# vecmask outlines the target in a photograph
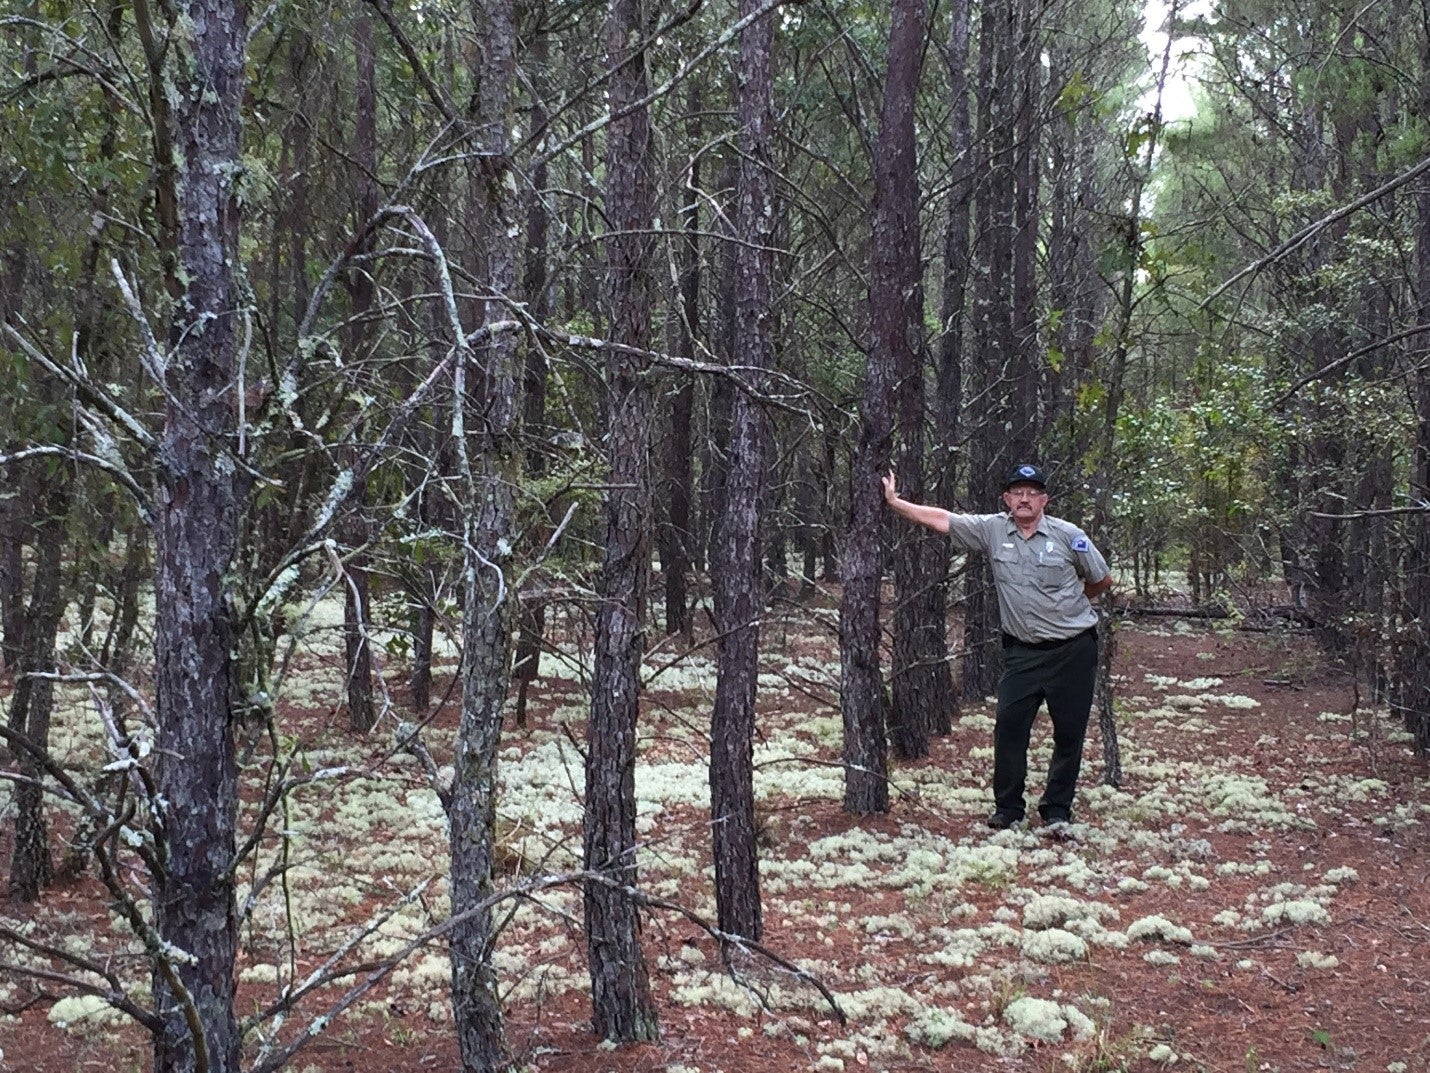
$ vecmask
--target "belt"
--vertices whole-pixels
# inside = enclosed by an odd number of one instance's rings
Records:
[[[1086,636],[1096,636],[1097,626],[1092,626],[1068,638],[1034,642],[1023,640],[1006,632],[1002,632],[1002,644],[1003,648],[1018,647],[1041,651],[1052,650],[1074,642]]]

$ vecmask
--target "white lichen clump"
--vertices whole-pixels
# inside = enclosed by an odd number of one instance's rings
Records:
[[[63,1030],[75,1030],[79,1029],[94,1030],[109,1024],[117,1024],[126,1021],[127,1017],[111,1006],[101,996],[83,995],[60,999],[51,1008],[48,1014],[48,1022]]]
[[[1138,919],[1125,930],[1130,940],[1143,940],[1158,939],[1190,946],[1193,939],[1191,931],[1184,927],[1176,925],[1158,914]]]
[[[1003,1020],[1015,1033],[1025,1038],[1057,1043],[1070,1028],[1075,1039],[1089,1038],[1096,1029],[1092,1021],[1074,1007],[1054,1001],[1025,996],[1010,1003],[1003,1012]]]
[[[1262,910],[1261,917],[1264,922],[1272,924],[1281,923],[1296,925],[1329,923],[1330,915],[1324,907],[1316,902],[1304,898],[1290,901],[1275,902]]]
[[[1024,955],[1033,960],[1046,963],[1059,963],[1083,960],[1087,955],[1087,942],[1078,936],[1059,928],[1051,928],[1046,930],[1029,933],[1025,936],[1022,947]]]
[[[941,1048],[951,1041],[971,1042],[975,1037],[975,1027],[967,1023],[956,1010],[941,1008],[926,1009],[910,1020],[905,1032],[911,1041],[933,1049]]]

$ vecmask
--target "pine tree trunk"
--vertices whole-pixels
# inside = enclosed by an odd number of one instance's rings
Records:
[[[1013,256],[1018,188],[1015,147],[1019,100],[1015,66],[1018,0],[989,0],[983,6],[980,23],[976,146],[979,170],[973,299],[971,315],[972,350],[980,356],[970,394],[990,398],[978,424],[970,430],[968,508],[981,512],[996,503],[1002,477],[1016,457],[1028,457],[1011,441],[1010,432],[1026,439],[1028,431],[1019,424],[1021,372],[1012,305],[1014,285]],[[965,574],[963,698],[976,701],[994,693],[1002,668],[999,619],[990,566],[980,557]]]
[[[351,552],[346,558],[344,638],[349,728],[364,734],[375,726],[377,715],[373,694],[373,662],[370,641],[370,558],[366,551],[371,526],[365,512],[366,480],[352,494],[350,512],[342,526],[342,541]],[[353,141],[358,228],[377,212],[379,200],[377,185],[377,116],[376,60],[373,19],[369,8],[357,9],[353,23],[356,75]],[[368,316],[374,301],[374,282],[367,268],[360,265],[349,272],[346,286],[352,302],[352,318],[346,341],[348,365],[361,363],[369,341]]]
[[[958,510],[960,498],[957,448],[962,434],[963,389],[970,255],[971,206],[975,171],[968,71],[971,19],[971,0],[954,0],[950,15],[949,46],[946,54],[949,73],[949,140],[953,163],[949,177],[949,206],[945,237],[941,327],[937,364],[937,397],[932,466],[936,502],[948,510]],[[935,620],[941,625],[945,650],[950,644],[947,636],[948,578],[952,557],[949,541],[939,539],[930,546],[931,572],[938,580],[933,599]],[[942,669],[947,678],[947,712],[935,712],[934,732],[948,734],[959,705],[948,663]]]
[[[643,615],[648,586],[650,513],[649,437],[650,403],[641,361],[629,353],[608,353],[605,412],[611,488],[606,494],[604,547],[598,589],[592,706],[588,722],[584,840],[584,866],[604,878],[585,882],[584,899],[594,1030],[603,1040],[648,1041],[658,1037],[658,1022],[639,936],[638,906],[622,889],[637,884],[634,773],[640,663],[644,647]],[[647,107],[634,104],[648,93],[647,58],[632,51],[649,30],[644,0],[614,0],[606,28],[610,108],[619,117],[609,126],[606,163],[606,255],[611,341],[644,349],[650,337],[651,195],[651,128]]]
[[[461,421],[457,443],[463,502],[462,700],[450,802],[451,908],[454,921],[450,935],[453,1015],[463,1073],[497,1073],[510,1063],[495,969],[493,907],[498,746],[510,671],[512,630],[518,611],[517,594],[509,571],[520,469],[516,437],[519,429],[521,368],[513,336],[498,336],[464,363],[468,372],[459,377]],[[478,0],[472,8],[476,35],[473,111],[468,120],[479,156],[469,164],[467,225],[472,235],[473,267],[480,295],[511,296],[516,288],[517,247],[509,138],[518,43],[512,0]],[[502,300],[481,302],[480,315],[485,323],[507,316]]]
[[[870,284],[871,361],[886,362],[894,370],[900,443],[896,471],[906,499],[924,501],[926,396],[924,377],[923,295],[914,108],[921,70],[927,17],[925,0],[899,0],[893,7],[878,148],[875,154],[875,186]],[[947,699],[939,696],[939,668],[944,666],[944,627],[930,598],[938,583],[926,570],[933,565],[927,553],[929,534],[920,527],[900,526],[894,559],[895,593],[893,675],[889,730],[893,751],[903,759],[927,756],[929,733],[940,710],[946,711]]]
[[[1398,655],[1397,706],[1406,727],[1413,735],[1416,751],[1422,756],[1430,755],[1430,513],[1422,512],[1411,515],[1411,544],[1406,555],[1405,603],[1401,628],[1405,636]],[[1414,372],[1416,436],[1411,460],[1409,488],[1411,502],[1430,502],[1430,336],[1421,332],[1408,359]],[[1416,193],[1415,262],[1418,306],[1413,315],[1415,324],[1430,324],[1430,183],[1423,182]],[[1422,115],[1430,104],[1430,35],[1421,41],[1419,101]],[[1430,5],[1422,4],[1422,12],[1430,17]]]
[[[766,436],[764,416],[746,392],[735,395],[723,510],[711,571],[717,633],[717,682],[711,734],[710,788],[718,923],[723,930],[758,941],[762,933],[752,768],[762,594],[759,547]],[[774,22],[767,15],[741,31],[737,107],[740,131],[737,230],[745,239],[737,251],[736,354],[742,365],[761,371],[772,362],[773,195],[770,174],[773,131],[771,58]],[[759,8],[759,0],[740,0],[740,15],[746,18]],[[758,389],[754,373],[744,373],[745,382]]]
[[[155,546],[157,774],[168,867],[155,878],[153,902],[158,934],[166,946],[186,953],[153,973],[154,996],[163,1027],[155,1042],[155,1073],[185,1073],[200,1066],[212,1073],[238,1073],[239,1037],[234,1004],[237,933],[235,890],[237,775],[232,734],[234,622],[228,579],[238,546],[240,509],[247,477],[226,455],[236,440],[236,412],[231,396],[236,376],[244,299],[237,283],[241,205],[235,187],[242,170],[241,106],[245,90],[246,11],[224,0],[190,0],[182,6],[183,34],[174,27],[141,27],[157,72],[149,90],[155,117],[157,210],[163,236],[160,249],[177,315],[170,327],[166,409],[160,441]]]
[[[547,203],[548,165],[543,154],[531,173],[532,192],[527,208],[525,235],[526,246],[521,289],[531,313],[541,323],[547,320],[553,305],[548,276],[550,214]],[[527,699],[531,682],[539,676],[547,609],[545,595],[546,581],[541,575],[533,575],[520,597],[513,675],[519,684],[513,718],[517,727],[527,727]],[[523,428],[526,445],[526,470],[535,477],[546,473],[550,448],[546,414],[548,366],[546,351],[540,346],[527,347],[523,371]],[[549,53],[548,33],[538,30],[529,47],[531,64],[539,70],[546,65]],[[537,128],[545,125],[548,119],[544,103],[539,98],[532,101],[532,122]]]
[[[344,638],[349,728],[358,733],[366,733],[374,728],[377,718],[373,686],[373,663],[369,637],[370,579],[366,555],[353,556],[346,566]],[[360,503],[355,509],[362,510]]]
[[[662,531],[660,555],[665,588],[665,633],[689,636],[693,626],[690,612],[689,577],[692,567],[693,431],[695,396],[694,378],[687,375],[680,380],[671,397],[665,476],[668,516]],[[684,235],[679,248],[679,272],[680,310],[677,319],[678,354],[692,359],[696,357],[696,341],[700,318],[700,286],[699,201],[694,192],[700,185],[700,156],[691,159],[682,208]],[[699,89],[692,83],[687,104],[690,144],[699,144],[701,135]]]

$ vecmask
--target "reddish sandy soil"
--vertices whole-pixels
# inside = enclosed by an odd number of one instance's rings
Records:
[[[1290,790],[1300,771],[1383,779],[1387,791],[1375,801],[1301,799],[1313,829],[1225,832],[1202,816],[1146,815],[1147,827],[1210,843],[1210,862],[1267,860],[1282,881],[1353,867],[1360,879],[1337,893],[1331,924],[1272,927],[1250,933],[1217,926],[1210,918],[1266,881],[1238,875],[1217,886],[1215,900],[1185,887],[1157,885],[1138,902],[1138,914],[1159,913],[1185,924],[1222,956],[1213,960],[1185,957],[1174,967],[1150,965],[1136,952],[1100,950],[1081,962],[1036,967],[1028,988],[1038,994],[1095,995],[1105,999],[1098,1037],[993,1057],[961,1042],[935,1051],[914,1046],[901,1058],[851,1056],[846,1069],[1064,1071],[1206,1070],[1216,1073],[1300,1073],[1315,1070],[1426,1073],[1430,1064],[1430,813],[1421,809],[1419,824],[1387,821],[1387,803],[1430,803],[1430,770],[1403,743],[1384,740],[1392,722],[1358,714],[1356,724],[1316,721],[1318,712],[1350,713],[1354,697],[1347,679],[1321,666],[1303,638],[1245,633],[1175,632],[1161,622],[1123,629],[1117,667],[1124,694],[1150,693],[1143,676],[1221,677],[1229,689],[1261,702],[1255,710],[1212,710],[1200,716],[1216,733],[1188,737],[1174,720],[1136,722],[1136,748],[1166,759],[1217,765],[1219,757],[1237,757],[1242,771],[1261,772],[1274,791]],[[613,1049],[601,1048],[587,1030],[586,998],[575,992],[509,1011],[509,1042],[520,1064],[553,1073],[635,1073],[679,1066],[732,1073],[820,1069],[819,1040],[851,1036],[859,1027],[810,1014],[799,1022],[801,1041],[720,1009],[674,1004],[660,956],[689,944],[718,956],[699,929],[677,917],[656,916],[644,932],[663,1029],[660,1043]],[[341,1022],[297,1058],[291,1068],[376,1073],[459,1068],[451,1031],[395,1001],[382,1021]],[[147,1042],[132,1028],[88,1037],[61,1032],[45,1020],[55,994],[41,987],[14,1020],[0,1024],[1,1069],[37,1073],[148,1068]],[[929,816],[916,800],[900,796],[888,816],[858,820],[842,814],[837,800],[801,804],[813,822],[799,828],[799,842],[856,826],[893,833],[909,818],[949,839],[986,838],[980,815]],[[852,908],[836,941],[870,959],[895,956],[921,936],[873,941],[859,922],[895,910],[898,892],[840,891]],[[785,958],[825,957],[828,947],[800,920],[787,920],[776,899],[767,908],[765,943]],[[80,880],[50,891],[48,905],[73,912],[77,927],[98,908],[96,885]],[[958,728],[917,765],[943,765],[986,742],[986,732]],[[1100,742],[1092,732],[1084,785],[1100,776]],[[1339,959],[1334,969],[1305,967],[1296,956],[1310,950]],[[1181,1055],[1169,1068],[1148,1057],[1157,1042]],[[1135,795],[1151,789],[1133,772],[1123,788]],[[998,902],[997,890],[970,890],[968,898]],[[899,984],[915,993],[929,981],[910,977]],[[1363,725],[1375,731],[1354,741],[1352,731]]]

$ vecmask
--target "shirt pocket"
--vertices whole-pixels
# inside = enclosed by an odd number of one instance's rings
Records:
[[[1077,574],[1071,563],[1065,560],[1048,557],[1033,569],[1033,584],[1039,591],[1057,599],[1059,605],[1071,596]]]
[[[994,548],[990,556],[991,567],[996,581],[1007,583],[1017,583],[1023,581],[1023,569],[1022,562],[1016,547],[1000,545]]]

